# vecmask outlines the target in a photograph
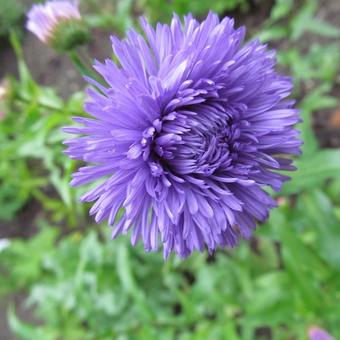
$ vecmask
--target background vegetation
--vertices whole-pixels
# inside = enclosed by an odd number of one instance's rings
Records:
[[[112,242],[106,225],[95,225],[87,216],[89,208],[76,202],[83,189],[72,189],[67,185],[76,164],[63,154],[61,141],[65,138],[59,127],[69,124],[71,116],[82,114],[83,93],[79,92],[60,98],[59,90],[39,85],[26,65],[21,45],[27,38],[22,22],[26,2],[0,0],[0,33],[3,50],[7,49],[5,41],[15,50],[18,67],[18,76],[8,74],[2,85],[0,105],[0,221],[0,293],[9,329],[19,339],[182,339],[307,339],[308,329],[314,325],[325,329],[336,338],[340,338],[340,153],[339,147],[340,125],[340,27],[336,26],[334,8],[340,10],[338,1],[292,0],[261,1],[235,0],[198,1],[182,0],[167,1],[155,0],[100,1],[84,0],[81,4],[87,22],[95,32],[99,30],[122,34],[143,13],[153,20],[169,21],[173,10],[182,15],[190,11],[203,18],[209,9],[236,17],[236,25],[247,24],[250,38],[256,36],[278,50],[278,61],[281,69],[295,78],[295,94],[303,119],[299,127],[304,141],[303,156],[295,161],[299,169],[277,198],[280,207],[272,211],[269,221],[258,228],[251,242],[243,242],[238,249],[218,251],[212,256],[196,253],[184,262],[175,257],[164,263],[160,253],[146,255],[141,247],[132,248],[124,237]],[[2,324],[0,339],[12,339],[6,330]],[[24,293],[26,302],[14,303]]]

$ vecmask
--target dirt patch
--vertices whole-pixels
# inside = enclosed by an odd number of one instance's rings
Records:
[[[247,37],[250,38],[256,34],[259,27],[261,27],[269,16],[272,8],[275,2],[274,0],[250,0],[249,3],[249,11],[245,12],[240,9],[235,10],[227,13],[224,15],[231,17],[235,19],[235,27],[245,26],[247,30]]]
[[[337,107],[330,109],[322,110],[315,112],[313,116],[313,126],[321,147],[326,148],[340,148],[340,106]],[[330,95],[335,97],[340,98],[340,85],[338,85],[333,88]]]
[[[0,238],[28,238],[34,234],[37,229],[35,223],[35,221],[41,211],[41,207],[39,203],[34,200],[30,200],[23,208],[20,212],[14,219],[9,222],[0,220]]]

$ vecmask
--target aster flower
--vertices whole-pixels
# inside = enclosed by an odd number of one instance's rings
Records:
[[[44,4],[34,4],[27,15],[27,29],[37,36],[42,42],[51,46],[59,50],[68,50],[76,46],[82,44],[88,40],[88,32],[82,21],[82,18],[78,8],[78,1],[66,0],[52,0],[47,2]]]
[[[85,110],[92,118],[77,117],[73,119],[82,125],[66,128],[65,132],[82,135],[64,142],[68,145],[67,154],[73,159],[78,159],[92,164],[80,168],[73,176],[72,185],[81,185],[99,180],[96,186],[80,199],[84,202],[96,201],[90,211],[97,223],[106,219],[113,228],[113,237],[130,232],[132,245],[142,238],[146,251],[156,251],[162,242],[165,258],[173,251],[184,258],[195,250],[202,251],[206,248],[211,252],[218,247],[235,247],[241,238],[249,238],[258,221],[264,221],[276,203],[264,190],[267,185],[277,191],[288,177],[278,173],[277,170],[293,170],[292,161],[286,156],[299,154],[300,142],[293,127],[299,120],[298,111],[293,108],[294,101],[287,99],[292,89],[291,79],[275,73],[275,53],[256,40],[243,44],[245,28],[234,29],[234,20],[225,17],[221,22],[216,14],[211,13],[201,24],[190,15],[186,16],[183,24],[175,14],[170,26],[158,24],[155,31],[143,18],[141,24],[145,37],[130,29],[124,41],[112,37],[113,50],[119,62],[117,66],[110,58],[103,64],[96,62],[94,68],[106,79],[106,87],[89,78],[88,82],[100,90],[88,89],[91,100],[85,104]],[[123,214],[119,220],[115,217],[122,207]]]
[[[322,329],[316,326],[311,326],[308,331],[308,335],[310,340],[334,340],[334,339],[329,333]]]

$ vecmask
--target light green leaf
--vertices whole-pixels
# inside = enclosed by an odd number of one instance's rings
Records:
[[[291,180],[283,186],[283,193],[286,194],[298,193],[307,190],[312,189],[323,183],[326,179],[340,177],[340,150],[325,149],[316,153],[311,157],[303,157],[295,162],[298,170],[290,174]]]

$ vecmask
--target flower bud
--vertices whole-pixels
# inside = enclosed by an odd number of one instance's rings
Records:
[[[56,28],[49,42],[52,47],[58,51],[62,52],[69,51],[73,49],[78,46],[86,44],[90,39],[89,31],[85,24],[81,21],[77,20],[67,20],[69,21],[64,21],[59,24]]]
[[[83,21],[76,2],[69,0],[53,0],[42,4],[33,5],[33,6],[27,15],[28,19],[27,25],[27,29],[33,33],[44,43],[61,52],[69,51],[80,45],[85,44],[90,38],[88,30],[84,22]]]

